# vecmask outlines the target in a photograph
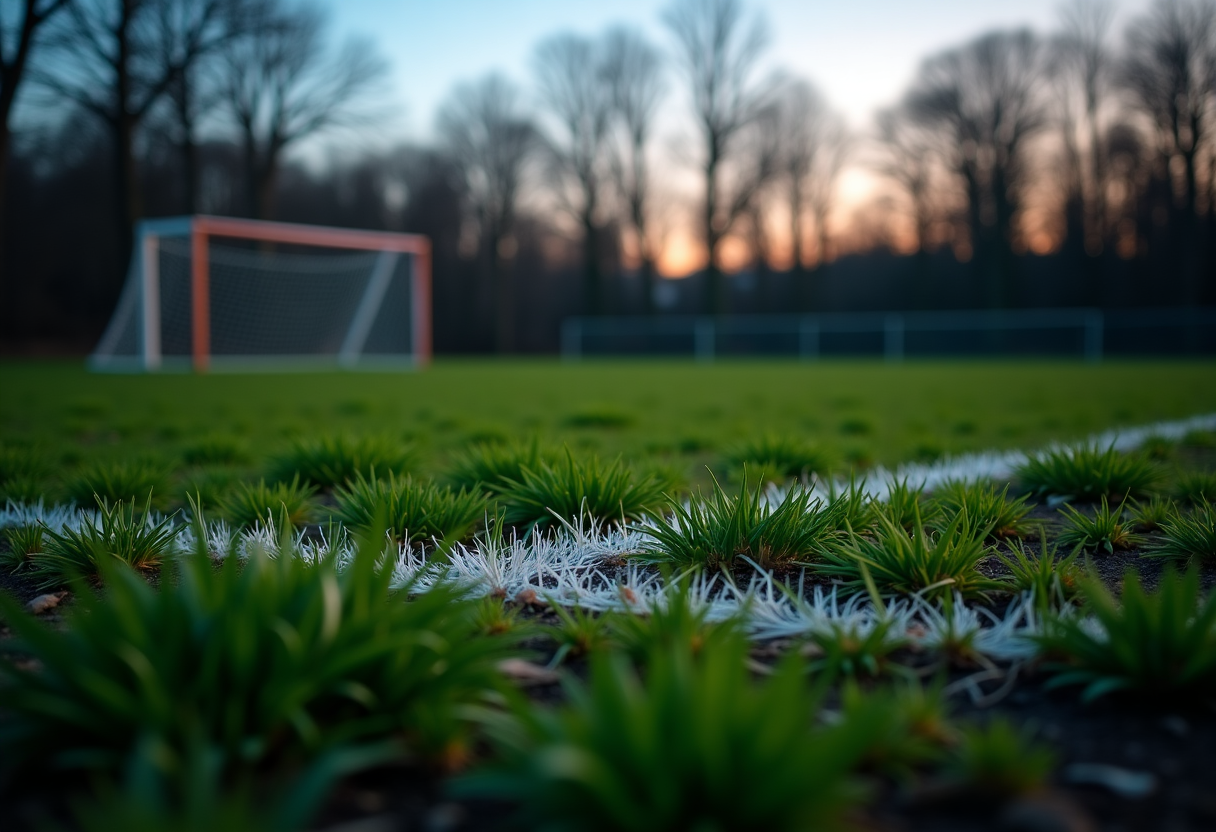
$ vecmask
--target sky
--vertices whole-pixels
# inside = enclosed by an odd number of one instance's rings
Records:
[[[369,38],[391,64],[392,110],[399,114],[383,139],[431,140],[436,110],[457,83],[476,79],[491,71],[501,71],[527,87],[532,77],[531,56],[538,41],[563,30],[592,35],[620,22],[640,27],[657,44],[667,47],[672,43],[660,17],[670,0],[327,0],[338,36]],[[895,103],[913,78],[922,59],[993,29],[1026,26],[1045,33],[1056,28],[1063,0],[749,0],[747,7],[766,16],[772,38],[762,71],[781,69],[812,81],[859,134],[865,134],[877,110]],[[860,164],[844,172],[838,188],[839,215],[843,218],[872,199],[884,184]],[[685,228],[667,242],[661,269],[670,276],[699,267],[696,242]],[[1130,17],[1143,12],[1151,0],[1116,0],[1115,36],[1120,39]],[[677,78],[666,122],[679,132],[683,113]],[[690,203],[697,183],[687,171],[675,187]]]
[[[669,44],[660,16],[668,0],[328,0],[339,33],[370,38],[391,62],[395,93],[405,111],[399,129],[420,140],[429,136],[436,107],[458,81],[475,79],[492,70],[502,70],[523,83],[530,78],[530,54],[538,41],[561,30],[593,35],[615,22],[639,26],[658,43]],[[767,16],[773,41],[766,60],[771,67],[782,67],[812,80],[855,127],[864,128],[875,110],[896,101],[924,57],[996,27],[1028,26],[1045,32],[1056,25],[1061,0],[754,0],[748,5]],[[1146,8],[1149,0],[1121,0],[1116,28],[1119,32],[1128,17]]]

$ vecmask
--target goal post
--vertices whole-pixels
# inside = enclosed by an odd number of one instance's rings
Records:
[[[164,369],[286,369],[290,368],[426,366],[431,356],[431,283],[429,242],[424,236],[209,216],[151,219],[138,223],[130,271],[113,316],[89,362],[93,370],[152,371]]]

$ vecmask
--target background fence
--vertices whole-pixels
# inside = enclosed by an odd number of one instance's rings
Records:
[[[1109,357],[1193,356],[1216,355],[1216,308],[1194,308],[1110,311],[1075,309],[868,313],[789,316],[734,316],[574,317],[562,322],[561,352],[565,359],[619,356],[692,356],[707,362],[719,357],[786,357],[812,360],[824,357],[883,357],[894,362],[907,357],[1082,357],[1093,362]]]

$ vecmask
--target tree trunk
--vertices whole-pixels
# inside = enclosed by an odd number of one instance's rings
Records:
[[[584,210],[581,220],[583,235],[583,243],[582,247],[585,302],[584,308],[587,315],[599,315],[604,313],[602,278],[599,257],[599,229],[594,220],[592,209]]]

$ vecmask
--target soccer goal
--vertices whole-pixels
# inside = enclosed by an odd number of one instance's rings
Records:
[[[333,366],[353,368],[426,365],[431,353],[430,242],[422,236],[205,216],[145,220],[138,225],[130,271],[113,316],[89,363],[93,369],[107,371],[152,371],[164,369],[280,369]]]

